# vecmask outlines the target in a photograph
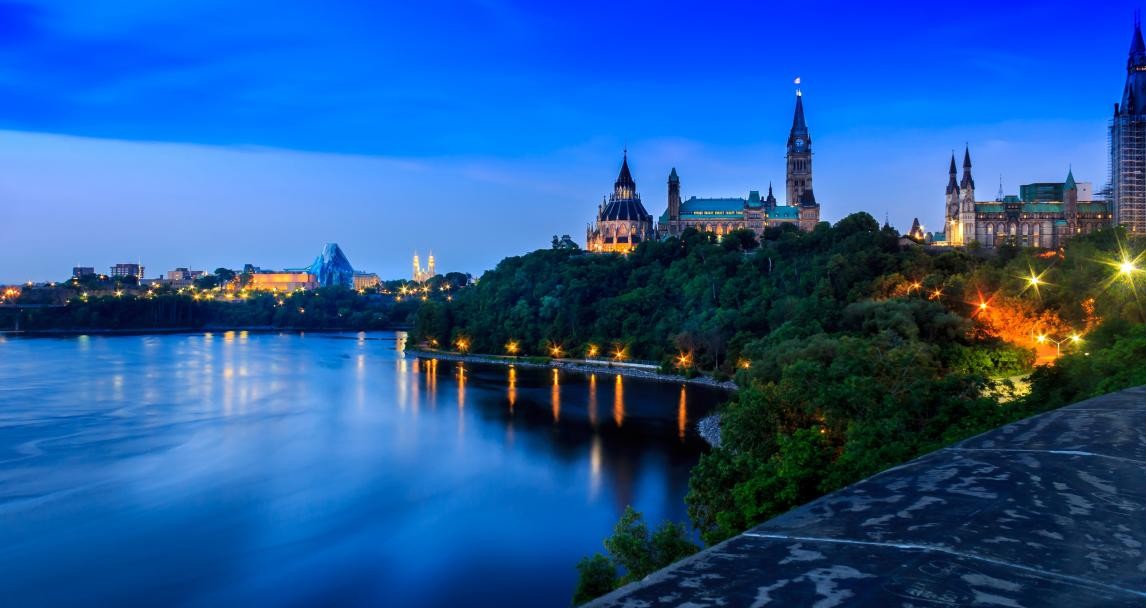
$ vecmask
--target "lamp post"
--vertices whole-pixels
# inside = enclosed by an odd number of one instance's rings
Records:
[[[1068,343],[1077,344],[1081,341],[1081,337],[1076,333],[1072,333],[1072,334],[1064,338],[1057,340],[1045,334],[1041,334],[1036,337],[1036,341],[1041,344],[1048,343],[1053,343],[1056,347],[1056,357],[1061,357],[1061,344]]]

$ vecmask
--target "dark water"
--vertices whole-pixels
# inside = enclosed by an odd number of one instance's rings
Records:
[[[416,360],[398,353],[394,335],[228,334],[30,339],[0,338],[0,606],[104,606],[153,605],[568,606],[579,557],[598,550],[625,505],[632,503],[654,524],[665,518],[683,520],[688,470],[703,448],[693,426],[722,398],[719,392],[598,375],[592,377]]]

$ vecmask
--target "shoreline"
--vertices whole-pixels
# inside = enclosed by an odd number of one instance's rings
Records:
[[[532,368],[553,368],[578,373],[607,373],[659,382],[696,385],[725,390],[733,392],[738,390],[738,386],[731,380],[717,381],[707,376],[698,376],[694,378],[665,374],[643,367],[635,367],[615,364],[609,361],[593,362],[577,359],[549,359],[545,362],[537,361],[538,358],[516,358],[487,355],[471,355],[407,347],[404,353],[415,357],[428,358],[450,361]]]
[[[338,328],[300,328],[265,326],[206,326],[200,327],[152,328],[132,328],[74,329],[39,329],[14,331],[10,330],[0,330],[0,336],[13,337],[70,337],[86,335],[116,336],[147,335],[161,335],[211,333],[234,331],[243,331],[255,333],[276,333],[280,332],[295,333],[349,333],[372,332],[395,332],[408,331],[407,327],[384,328],[371,330]]]

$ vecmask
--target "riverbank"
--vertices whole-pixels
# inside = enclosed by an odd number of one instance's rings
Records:
[[[414,348],[406,348],[405,353],[413,356],[451,361],[533,368],[551,368],[580,373],[608,373],[660,382],[668,382],[712,387],[732,391],[738,390],[738,386],[732,381],[719,381],[707,376],[688,377],[666,374],[656,371],[656,366],[648,365],[619,363],[605,360],[569,359],[556,359],[536,357],[515,357],[456,353]]]
[[[13,331],[9,330],[0,331],[0,335],[11,337],[68,337],[84,335],[114,336],[191,334],[198,333],[215,333],[233,331],[243,331],[253,333],[274,333],[278,332],[299,333],[313,332],[318,333],[343,333],[408,331],[409,325],[366,330],[342,328],[303,328],[264,326],[217,326],[154,328],[131,328],[115,329],[111,328],[89,329],[40,329]]]

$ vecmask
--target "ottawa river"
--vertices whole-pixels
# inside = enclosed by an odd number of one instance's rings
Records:
[[[401,334],[289,334],[228,332],[184,335],[0,339],[0,606],[569,606],[579,558],[598,550],[627,503],[642,511],[651,525],[668,518],[684,521],[688,471],[705,448],[694,427],[725,395],[711,388],[652,383],[601,372],[592,376],[419,360],[400,353]]]

